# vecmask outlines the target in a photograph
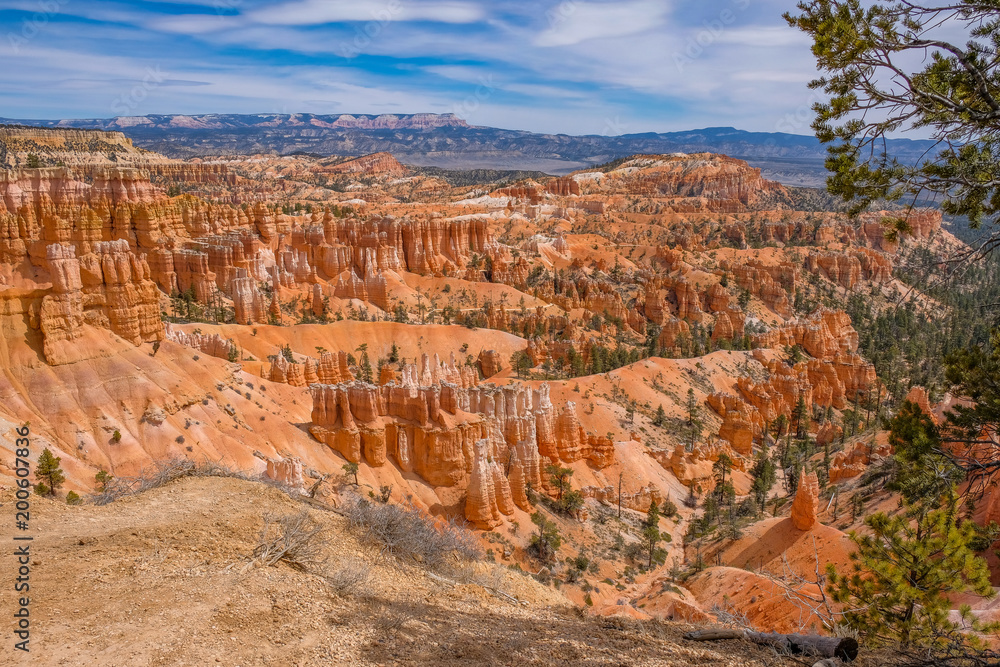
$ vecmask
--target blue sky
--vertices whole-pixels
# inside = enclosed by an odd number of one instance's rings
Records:
[[[780,15],[794,6],[792,0],[725,0],[698,2],[663,0],[559,0],[487,2],[445,0],[173,0],[120,2],[112,0],[0,0],[0,116],[12,118],[85,118],[164,113],[456,113],[472,124],[555,133],[612,134],[678,130],[725,125],[751,130],[809,134],[810,107],[815,94],[805,85],[815,74],[807,38],[786,26]]]

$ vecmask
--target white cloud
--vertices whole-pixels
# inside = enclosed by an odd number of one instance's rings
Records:
[[[444,23],[472,23],[484,19],[486,14],[478,4],[466,2],[415,2],[411,0],[300,0],[249,11],[246,16],[259,23],[286,25],[311,25],[352,21],[361,22],[429,21]]]
[[[803,33],[784,26],[747,26],[745,27],[724,29],[716,40],[721,43],[758,48],[774,48],[803,47],[804,54],[811,43],[809,38]]]
[[[626,2],[578,2],[574,0],[567,0],[547,11],[546,16],[550,25],[548,29],[536,36],[534,45],[544,47],[555,47],[568,46],[596,39],[625,36],[648,31],[662,24],[669,10],[669,4],[660,0],[633,0]]]

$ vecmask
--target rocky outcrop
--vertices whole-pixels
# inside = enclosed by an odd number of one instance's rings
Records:
[[[914,386],[909,391],[904,400],[914,403],[928,416],[934,417],[934,411],[931,407],[926,389],[921,386]]]
[[[218,334],[186,333],[168,323],[165,326],[165,339],[187,347],[193,348],[201,352],[217,358],[226,359],[235,358],[238,354],[238,350],[234,342],[230,339],[224,339]]]
[[[283,486],[289,487],[303,494],[305,485],[303,473],[303,468],[301,460],[295,457],[272,459],[266,459],[266,473],[267,478]]]
[[[665,350],[676,356],[681,353],[682,343],[686,342],[690,345],[691,338],[690,327],[687,322],[676,318],[672,318],[663,322],[658,340],[658,345],[660,349]]]
[[[302,364],[288,360],[280,352],[273,357],[268,376],[268,379],[273,382],[285,384],[297,387],[303,387],[307,386],[306,375],[306,364]],[[307,363],[315,363],[311,358]]]
[[[466,388],[473,387],[479,384],[479,376],[477,370],[471,365],[459,365],[453,351],[447,361],[441,361],[439,356],[436,352],[432,357],[425,353],[421,355],[420,363],[403,364],[399,372],[399,383],[404,386],[415,387],[436,385],[443,382],[453,384],[459,387]]]
[[[373,267],[369,266],[363,277],[359,276],[351,270],[340,278],[334,289],[334,294],[337,298],[346,299],[356,299],[373,304],[384,310],[389,310],[387,291],[387,284],[383,275],[375,273]]]
[[[81,337],[84,320],[83,311],[82,285],[80,263],[76,256],[75,247],[54,244],[47,247],[47,258],[52,279],[51,293],[43,298],[39,320],[40,327],[44,336],[43,347],[46,358],[51,365],[64,361],[64,343],[69,343]]]
[[[544,437],[540,442],[540,453],[550,459],[570,462],[586,459],[599,468],[608,467],[614,460],[614,443],[608,438],[587,433],[581,425],[577,414],[575,402],[569,401],[560,412],[556,421],[554,442],[545,442]],[[549,445],[554,444],[554,448]]]
[[[719,431],[719,437],[729,443],[735,451],[744,456],[751,455],[755,438],[760,437],[763,433],[765,422],[760,410],[738,397],[725,393],[716,393],[708,396],[707,401],[708,405],[724,419]]]
[[[417,219],[400,219],[389,216],[362,220],[355,218],[338,218],[328,213],[314,215],[311,225],[297,229],[291,236],[292,248],[305,252],[308,262],[332,278],[352,268],[358,278],[364,279],[370,266],[373,272],[405,270],[420,274],[451,273],[464,266],[473,253],[485,254],[491,239],[486,218],[478,216],[448,220],[438,213]]]
[[[514,507],[510,486],[501,466],[492,457],[489,439],[475,441],[472,470],[470,476],[465,511],[466,519],[480,529],[490,529],[503,522],[502,516],[512,514]]]
[[[813,251],[806,257],[805,268],[848,290],[853,289],[862,279],[881,284],[891,280],[893,267],[891,260],[885,254],[866,248],[860,248],[846,252]]]
[[[45,167],[61,163],[84,167],[148,166],[154,163],[168,161],[164,156],[136,148],[130,139],[121,132],[60,128],[27,127],[7,125],[0,127],[0,169],[15,169],[26,166],[29,154],[36,156]],[[38,171],[33,169],[24,171]]]
[[[408,170],[389,153],[385,152],[379,152],[327,165],[323,164],[315,169],[316,173],[356,175],[354,174],[389,176],[401,177],[407,174]]]
[[[796,528],[803,531],[808,530],[818,523],[819,482],[816,473],[806,473],[803,469],[797,487],[796,494],[791,507],[791,519]]]
[[[820,308],[805,319],[793,321],[784,326],[754,337],[754,346],[771,348],[799,346],[812,356],[819,359],[831,360],[839,353],[851,354],[857,351],[859,338],[846,312]]]
[[[620,499],[622,507],[640,512],[647,512],[652,504],[660,505],[664,498],[660,490],[650,483],[633,492],[623,492]],[[618,488],[611,486],[600,487],[588,486],[580,489],[581,494],[586,498],[592,498],[603,504],[617,506],[619,501]]]
[[[500,354],[495,350],[484,350],[480,352],[477,362],[484,378],[489,378],[500,373],[503,369],[503,362]]]
[[[854,442],[846,449],[835,454],[830,461],[829,478],[831,484],[862,475],[870,465],[880,462],[892,454],[892,447],[886,443],[860,442]]]
[[[237,323],[246,325],[268,321],[268,308],[263,294],[259,291],[256,281],[247,273],[246,269],[237,269],[230,288],[230,292],[234,307],[235,319]]]
[[[664,468],[668,470],[685,486],[705,492],[713,489],[713,465],[723,453],[729,456],[735,470],[746,471],[747,460],[734,451],[726,442],[716,442],[696,446],[689,452],[683,444],[676,445],[673,450],[652,452],[653,456]]]
[[[756,204],[768,195],[786,193],[782,185],[761,178],[760,169],[752,168],[744,161],[719,155],[702,153],[690,155],[636,155],[604,173],[603,177],[580,179],[582,194],[631,195],[665,200],[671,210],[682,213],[703,211],[738,212]]]
[[[872,248],[894,254],[899,249],[899,241],[886,238],[887,227],[883,222],[900,217],[901,211],[878,211],[865,213],[859,216],[858,240],[867,242]],[[914,209],[908,213],[903,212],[905,223],[907,230],[900,238],[910,237],[919,240],[929,239],[942,228],[942,215],[939,210],[929,209]]]
[[[81,337],[83,324],[109,329],[123,339],[135,345],[149,341],[161,340],[165,334],[159,308],[159,293],[149,276],[149,266],[131,251],[127,241],[95,242],[92,253],[77,258],[74,246],[53,244],[47,247],[47,265],[52,278],[52,293],[43,299],[39,322],[44,338],[43,344],[47,360],[53,365],[67,363],[75,358],[75,352],[64,344]]]
[[[569,462],[587,458],[597,467],[613,463],[613,442],[587,434],[571,419],[563,418],[566,443],[556,426],[547,384],[535,389],[513,385],[504,386],[480,385],[466,388],[443,381],[433,386],[390,383],[382,387],[358,382],[338,385],[315,384],[311,388],[313,398],[312,435],[350,460],[380,467],[392,458],[404,471],[415,472],[432,486],[471,488],[473,481],[477,485],[467,504],[470,520],[486,524],[496,521],[495,506],[504,515],[509,502],[528,509],[527,487],[541,490],[540,470],[544,459]]]

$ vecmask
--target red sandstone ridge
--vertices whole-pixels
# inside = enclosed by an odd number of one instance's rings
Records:
[[[409,171],[388,152],[380,152],[343,161],[320,163],[321,166],[316,169],[317,173],[336,174],[353,174],[396,176],[405,176]]]
[[[784,186],[762,178],[759,169],[751,167],[744,161],[724,156],[704,153],[691,155],[635,155],[605,173],[589,169],[569,176],[580,183],[582,194],[599,193],[603,195],[638,195],[653,198],[663,198],[674,211],[681,212],[695,211],[702,208],[715,211],[739,211],[762,202],[771,194],[782,196],[786,194]]]

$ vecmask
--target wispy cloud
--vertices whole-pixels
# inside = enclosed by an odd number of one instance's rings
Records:
[[[655,30],[662,25],[669,12],[669,3],[659,0],[633,0],[625,2],[579,2],[568,0],[546,13],[551,27],[535,36],[534,45],[545,47],[569,46],[592,40],[632,35]]]
[[[484,9],[474,2],[414,2],[410,0],[300,0],[293,2],[282,2],[250,12],[248,16],[251,20],[269,24],[292,25],[310,25],[345,22],[361,22],[424,21],[459,24],[476,22],[484,19],[486,15]]]
[[[807,43],[779,18],[791,0],[709,0],[697,4],[662,0],[507,0],[500,2],[445,0],[166,0],[139,3],[122,0],[46,0],[55,8],[38,19],[38,0],[12,0],[0,6],[0,89],[5,90],[3,115],[23,117],[89,117],[114,115],[111,104],[125,97],[136,113],[445,112],[460,109],[470,123],[541,131],[589,134],[675,130],[719,124],[767,131],[812,102],[805,83],[814,75]],[[146,81],[149,71],[161,72],[153,86]]]

